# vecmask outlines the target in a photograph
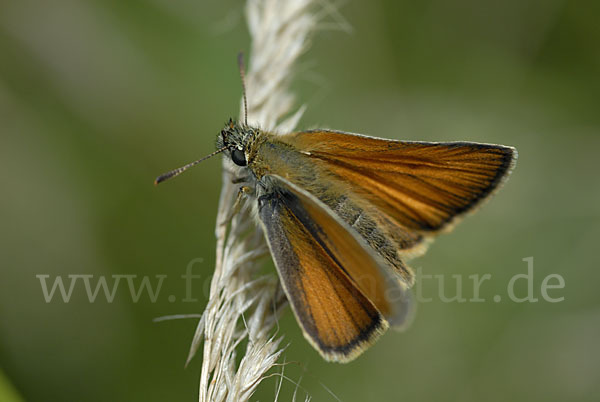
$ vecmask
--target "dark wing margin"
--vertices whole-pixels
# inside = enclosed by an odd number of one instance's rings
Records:
[[[329,361],[346,362],[352,360],[379,337],[388,327],[388,321],[395,325],[400,325],[406,322],[411,312],[409,293],[393,273],[388,274],[384,266],[374,253],[318,200],[307,193],[281,178],[272,177],[276,184],[273,193],[259,197],[259,217],[285,292],[306,338]]]
[[[498,188],[515,164],[518,152],[513,148],[505,146],[464,142],[443,143],[412,142],[387,140],[355,134],[323,130],[315,130],[282,136],[282,141],[290,143],[308,154],[313,161],[345,182],[402,227],[425,234],[444,229],[458,217],[473,209],[486,199]]]

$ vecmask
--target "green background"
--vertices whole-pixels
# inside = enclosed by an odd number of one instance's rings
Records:
[[[202,289],[208,279],[193,284],[198,303],[181,303],[186,291],[181,277],[189,260],[203,258],[193,272],[209,279],[214,262],[214,224],[220,185],[220,162],[217,157],[157,189],[151,185],[155,175],[211,152],[224,120],[237,114],[241,94],[235,55],[249,45],[241,2],[188,0],[121,1],[23,0],[0,2],[0,87],[1,177],[0,400],[63,401],[194,401],[197,397],[200,359],[183,368],[196,321],[186,320],[152,323],[154,317],[178,313],[201,313],[205,303]],[[493,278],[482,285],[483,303],[420,303],[414,325],[405,333],[390,332],[358,360],[348,365],[328,364],[307,344],[289,310],[282,319],[280,331],[288,342],[286,376],[300,384],[315,400],[376,401],[593,401],[600,395],[600,321],[599,284],[600,195],[598,159],[600,148],[600,1],[524,0],[391,1],[348,1],[340,10],[353,29],[351,34],[324,24],[299,64],[294,87],[300,103],[309,107],[298,128],[327,127],[388,138],[439,141],[464,140],[514,145],[519,151],[518,166],[502,191],[477,214],[467,219],[450,235],[440,237],[425,256],[411,262],[426,274],[446,274],[447,295],[455,294],[450,275],[462,275],[464,296],[471,297],[468,275],[490,273]],[[123,285],[112,304],[102,298],[91,304],[79,283],[69,303],[44,301],[38,274],[57,275],[169,275],[155,304],[145,296],[134,304]],[[507,298],[507,282],[528,269],[522,258],[534,256],[534,290],[538,303],[514,303]],[[559,304],[542,301],[539,286],[548,274],[561,274],[566,288],[550,290],[551,297],[565,297]],[[263,383],[253,400],[273,400],[276,383],[274,376]],[[437,294],[436,280],[422,281],[425,297]],[[290,399],[295,385],[285,381],[281,401]],[[525,281],[517,281],[517,295],[527,293]],[[178,295],[170,304],[167,295]]]

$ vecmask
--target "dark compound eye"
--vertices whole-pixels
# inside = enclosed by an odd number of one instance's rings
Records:
[[[244,152],[243,151],[236,148],[236,149],[232,150],[231,152],[231,156],[232,160],[236,165],[241,166],[245,166],[248,164],[247,163]]]

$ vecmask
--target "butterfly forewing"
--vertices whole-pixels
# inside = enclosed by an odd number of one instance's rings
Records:
[[[328,360],[350,361],[387,328],[389,319],[395,324],[400,324],[408,315],[410,304],[404,287],[395,276],[386,272],[377,256],[318,200],[281,178],[273,178],[277,184],[273,193],[262,197],[259,206],[259,215],[284,288],[305,335]]]
[[[435,143],[394,141],[332,131],[319,130],[295,133],[282,137],[282,140],[307,153],[313,162],[349,185],[356,196],[363,198],[404,228],[424,233],[434,232],[443,228],[456,217],[473,208],[496,188],[513,165],[516,154],[514,148],[494,145],[471,143]]]

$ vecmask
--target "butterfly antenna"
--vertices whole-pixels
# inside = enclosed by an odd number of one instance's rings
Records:
[[[246,127],[248,124],[247,118],[248,112],[247,99],[246,92],[245,75],[244,56],[243,52],[239,52],[238,55],[238,63],[241,81],[242,81],[242,89],[244,108],[244,120]]]
[[[173,177],[177,176],[182,173],[186,170],[213,156],[217,154],[222,152],[227,149],[227,147],[223,147],[200,159],[193,162],[189,163],[184,166],[170,171],[159,176],[155,179],[154,184],[157,185],[162,182]]]

